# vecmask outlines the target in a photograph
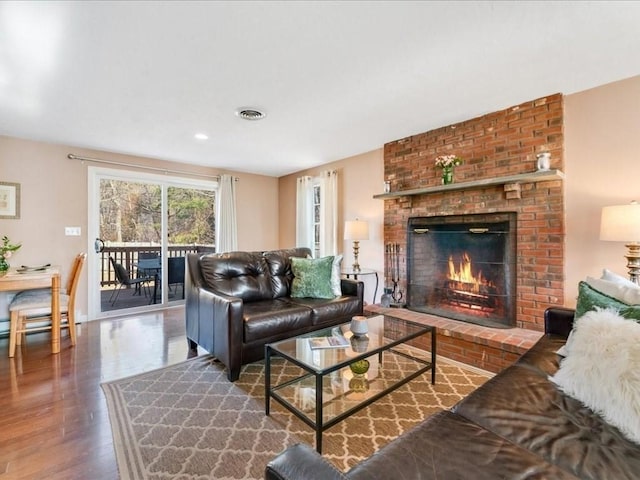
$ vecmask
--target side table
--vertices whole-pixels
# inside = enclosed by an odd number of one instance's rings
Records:
[[[358,270],[354,270],[351,268],[341,270],[341,275],[345,275],[348,280],[352,275],[355,280],[358,280],[358,275],[375,275],[375,287],[373,299],[373,303],[375,303],[377,294],[379,279],[377,271],[372,269],[362,268]]]

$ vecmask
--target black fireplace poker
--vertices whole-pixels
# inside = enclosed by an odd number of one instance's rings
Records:
[[[387,262],[387,267],[391,273],[391,280],[393,287],[391,292],[392,302],[390,303],[390,307],[401,308],[405,306],[403,302],[403,291],[399,288],[400,256],[400,243],[390,243],[385,246],[385,250]]]

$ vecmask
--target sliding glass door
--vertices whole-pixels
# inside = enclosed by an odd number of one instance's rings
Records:
[[[215,238],[215,203],[216,183],[137,173],[109,169],[89,168],[90,194],[89,223],[90,237],[93,241],[93,261],[89,262],[89,318],[97,318],[130,312],[142,311],[182,303],[184,298],[185,255],[190,252],[214,252]]]
[[[186,253],[190,251],[209,252],[215,251],[215,191],[174,186],[169,186],[167,190],[167,235],[169,255],[167,261],[167,298],[169,302],[185,300],[184,284],[185,262]]]

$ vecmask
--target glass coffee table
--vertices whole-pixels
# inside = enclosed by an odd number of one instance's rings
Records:
[[[351,332],[349,323],[320,330],[266,345],[265,350],[265,414],[270,415],[270,403],[272,398],[313,428],[316,434],[316,450],[321,453],[323,431],[327,429],[427,371],[431,371],[431,383],[435,384],[436,346],[436,334],[435,327],[414,324],[401,319],[385,315],[377,315],[367,318],[368,330],[367,335],[356,337]],[[430,340],[430,354],[419,355],[421,351],[409,346],[409,342],[423,345]],[[276,356],[284,360],[278,363],[278,371],[272,370]],[[346,345],[339,346],[327,344],[346,340]]]

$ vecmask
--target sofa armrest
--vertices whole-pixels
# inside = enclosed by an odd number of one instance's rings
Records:
[[[186,269],[184,289],[185,291],[185,315],[186,333],[187,339],[191,342],[198,343],[199,331],[200,299],[200,289],[202,282],[199,266],[199,254],[195,253],[187,253],[186,258]]]
[[[229,369],[228,376],[232,381],[238,378],[242,360],[243,322],[243,303],[242,299],[211,290],[205,284],[199,267],[200,255],[188,253],[186,261],[187,269],[185,280],[186,299],[185,314],[187,338],[201,347],[224,363]]]
[[[353,279],[341,279],[341,286],[342,294],[346,296],[354,296],[358,298],[359,305],[359,309],[358,314],[362,315],[364,311],[364,282]]]
[[[347,477],[308,445],[304,444],[297,444],[288,448],[267,464],[264,476],[265,480],[345,480]]]
[[[240,370],[242,363],[242,347],[244,335],[243,307],[244,303],[241,298],[229,296],[222,293],[202,288],[201,293],[201,319],[211,319],[213,329],[214,347],[211,353],[228,367],[228,379],[233,382],[239,378]],[[210,314],[204,308],[211,308]],[[207,306],[203,308],[203,304]]]
[[[547,334],[552,334],[559,335],[565,338],[567,338],[573,326],[575,311],[576,310],[563,307],[550,307],[544,312],[545,332]]]
[[[233,332],[242,336],[242,316],[243,302],[241,298],[229,296],[209,289],[205,287],[197,287],[195,297],[197,298],[198,306],[197,316],[191,317],[187,317],[187,325],[194,323],[199,325],[199,334],[193,339],[210,353],[218,355],[218,350],[220,346],[218,340],[214,344],[212,333],[218,332],[223,333],[225,337],[228,337],[227,332]]]
[[[362,281],[351,279],[341,279],[341,288],[343,295],[356,296],[363,299],[364,291],[364,284]]]

